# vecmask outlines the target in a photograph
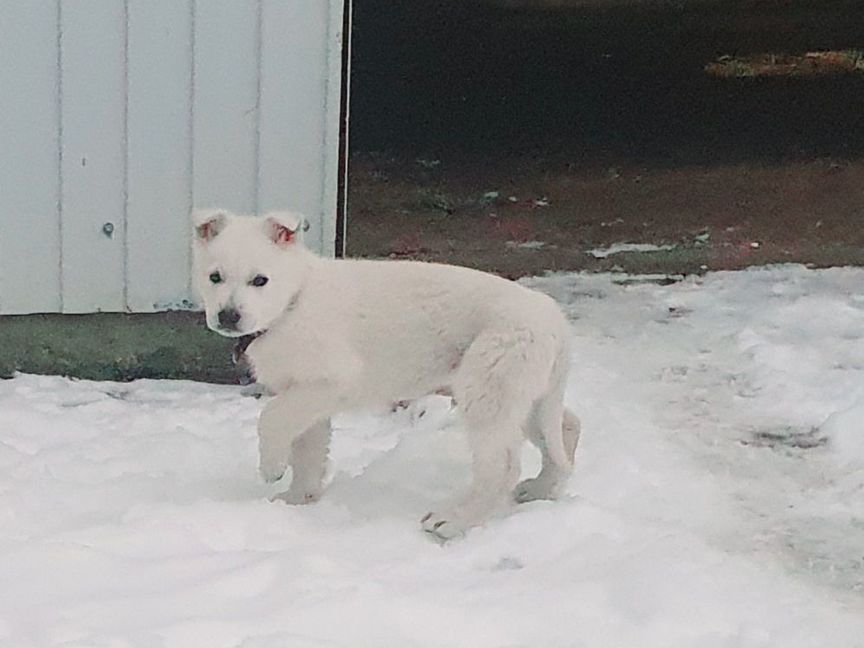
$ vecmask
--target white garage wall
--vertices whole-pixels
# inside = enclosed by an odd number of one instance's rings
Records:
[[[2,0],[0,8],[0,313],[128,311],[144,312],[190,306],[188,213],[193,206],[226,208],[257,213],[280,207],[306,212],[312,225],[306,241],[324,254],[333,254],[336,233],[343,0]]]

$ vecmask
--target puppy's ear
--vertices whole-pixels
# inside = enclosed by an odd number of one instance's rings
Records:
[[[298,234],[304,231],[308,230],[308,222],[300,215],[296,213],[287,211],[272,211],[264,214],[265,224],[267,229],[267,233],[273,242],[281,247],[284,247],[296,243]]]
[[[191,217],[196,239],[201,242],[205,243],[210,241],[222,231],[227,221],[227,214],[224,210],[218,209],[196,209],[192,211]]]

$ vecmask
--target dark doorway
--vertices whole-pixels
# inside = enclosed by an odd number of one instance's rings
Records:
[[[516,274],[549,268],[606,267],[612,262],[595,260],[586,249],[626,239],[675,245],[675,251],[631,260],[686,271],[782,260],[829,263],[854,261],[864,240],[860,220],[864,207],[864,52],[864,3],[845,0],[804,1],[500,0],[399,1],[354,0],[351,148],[353,153],[349,253],[443,259]],[[839,52],[844,65],[819,67],[807,53]]]

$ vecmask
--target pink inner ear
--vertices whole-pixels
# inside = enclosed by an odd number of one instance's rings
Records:
[[[292,242],[295,232],[284,225],[274,223],[274,230],[273,239],[276,244],[286,244]]]
[[[213,224],[211,220],[202,224],[197,228],[198,237],[204,240],[210,240],[212,237],[212,226]]]

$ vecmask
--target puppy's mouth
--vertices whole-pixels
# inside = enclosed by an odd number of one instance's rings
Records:
[[[254,336],[259,334],[255,331],[249,332],[237,327],[237,325],[228,323],[224,324],[222,323],[212,322],[208,317],[207,322],[207,327],[212,331],[224,337],[238,339],[250,335]]]
[[[244,337],[247,335],[253,335],[251,334],[247,334],[240,331],[222,328],[220,327],[215,327],[210,329],[224,337],[238,339]]]
[[[247,334],[240,331],[234,331],[216,326],[210,329],[223,337],[238,338],[242,337]]]

